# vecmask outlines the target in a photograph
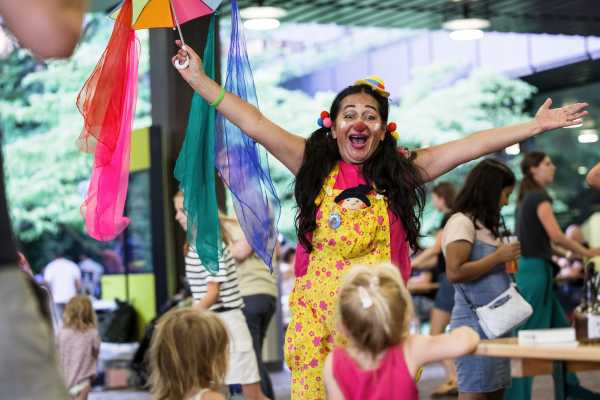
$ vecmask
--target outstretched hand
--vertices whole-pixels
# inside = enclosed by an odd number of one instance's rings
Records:
[[[176,68],[182,77],[193,87],[205,74],[202,61],[198,54],[190,47],[184,44],[179,40],[174,41],[179,48],[177,53],[172,58],[172,63],[175,67],[177,61],[182,65],[187,60],[189,63],[189,67],[182,69]]]
[[[585,116],[589,113],[585,110],[589,105],[586,103],[576,103],[554,109],[550,108],[552,104],[552,101],[549,97],[538,110],[535,116],[535,120],[542,131],[546,131],[580,124],[584,116]]]

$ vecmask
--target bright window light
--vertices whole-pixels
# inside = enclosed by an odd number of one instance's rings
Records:
[[[578,174],[583,175],[584,175],[588,172],[588,168],[584,166],[579,166],[577,169]]]
[[[279,20],[274,18],[256,18],[252,19],[244,20],[244,28],[251,30],[270,30],[278,28],[280,24]]]

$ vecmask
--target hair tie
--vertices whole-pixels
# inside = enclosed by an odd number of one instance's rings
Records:
[[[327,129],[331,128],[332,124],[332,121],[328,112],[323,110],[320,114],[320,118],[317,120],[317,124],[322,128],[327,128]]]
[[[373,306],[373,301],[366,288],[362,286],[358,286],[358,292],[362,305],[363,309],[367,309]]]
[[[390,134],[394,139],[396,141],[398,141],[400,136],[396,129],[397,129],[397,125],[395,122],[391,122],[387,124],[386,128],[386,132]]]
[[[380,284],[380,280],[378,276],[374,276],[370,278],[370,287],[372,290],[376,290],[378,289]]]

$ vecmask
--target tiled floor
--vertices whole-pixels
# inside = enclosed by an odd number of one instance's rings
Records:
[[[443,382],[443,371],[441,367],[437,365],[431,365],[426,368],[419,384],[419,393],[421,399],[428,399],[437,386]],[[147,392],[133,391],[96,391],[89,396],[90,400],[150,400],[151,396]],[[284,371],[272,374],[272,378],[277,400],[289,400],[290,396],[289,385],[290,377],[288,372]],[[532,400],[542,399],[548,400],[553,398],[553,387],[551,377],[546,376],[535,379]],[[583,385],[590,389],[600,392],[600,371],[578,374]]]

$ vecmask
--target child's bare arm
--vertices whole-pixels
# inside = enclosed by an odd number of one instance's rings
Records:
[[[327,392],[327,396],[328,400],[344,400],[344,397],[333,375],[332,362],[332,352],[327,357],[325,361],[324,368],[324,380]]]
[[[414,375],[419,367],[432,362],[459,357],[474,352],[480,340],[478,333],[469,327],[464,326],[455,329],[447,334],[428,336],[415,335],[406,340],[405,347],[406,359],[410,372]]]
[[[215,304],[218,298],[220,290],[220,283],[218,282],[211,281],[207,283],[207,292],[205,296],[197,302],[194,306],[198,309],[205,310],[210,309],[211,306]]]

